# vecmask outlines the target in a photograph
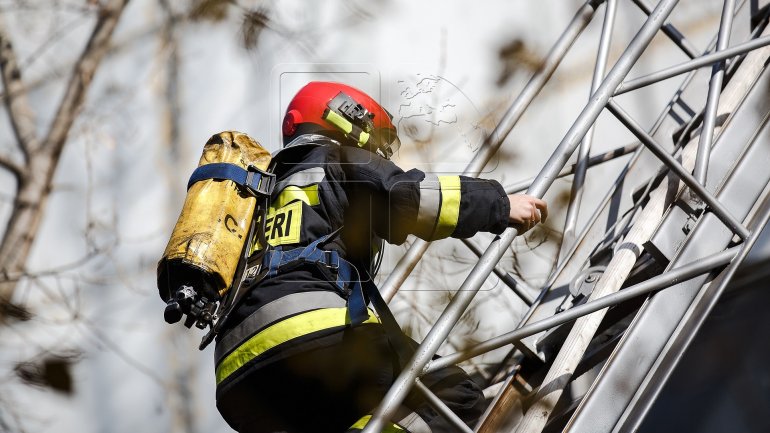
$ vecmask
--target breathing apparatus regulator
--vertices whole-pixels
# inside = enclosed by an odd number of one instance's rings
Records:
[[[270,153],[248,135],[233,131],[225,131],[211,137],[206,144],[201,158],[187,185],[188,192],[181,212],[157,269],[157,281],[160,297],[168,303],[163,316],[168,323],[177,323],[185,316],[184,326],[190,328],[194,325],[200,329],[211,328],[201,344],[201,349],[211,341],[241,294],[243,270],[252,240],[259,239],[264,243],[263,231],[258,225],[262,222],[269,197],[275,182],[274,176],[266,172],[271,159]]]

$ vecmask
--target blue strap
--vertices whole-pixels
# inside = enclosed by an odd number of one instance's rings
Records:
[[[363,323],[368,317],[367,302],[363,292],[361,281],[356,268],[346,261],[344,263],[348,266],[339,266],[337,283],[338,285],[342,282],[349,281],[351,290],[348,300],[348,314],[353,325],[357,325]],[[342,275],[347,273],[347,277]]]
[[[221,180],[230,180],[249,191],[253,195],[269,195],[272,191],[275,181],[275,175],[267,173],[254,166],[249,166],[248,170],[234,164],[228,163],[211,163],[197,167],[189,179],[187,187],[188,189],[195,183],[202,180],[214,179]]]
[[[266,278],[275,277],[278,273],[280,268],[292,262],[298,262],[319,264],[336,271],[336,279],[335,283],[342,291],[349,284],[350,294],[348,298],[348,312],[352,325],[358,325],[368,319],[369,314],[366,306],[367,302],[364,296],[363,289],[357,269],[349,262],[341,258],[336,250],[325,250],[317,248],[337,233],[333,233],[320,238],[303,248],[297,248],[285,251],[278,247],[271,250],[266,253],[263,260],[264,265],[268,267]]]

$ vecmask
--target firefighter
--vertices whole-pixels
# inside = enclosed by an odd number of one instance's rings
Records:
[[[427,241],[449,237],[466,238],[482,231],[498,234],[513,224],[523,233],[547,217],[546,202],[526,195],[506,195],[499,182],[458,176],[437,176],[414,169],[405,172],[389,160],[401,145],[389,113],[371,97],[352,87],[340,83],[310,82],[298,92],[289,105],[282,124],[284,148],[274,155],[271,166],[277,180],[263,224],[265,245],[255,241],[252,253],[260,262],[247,264],[246,277],[254,277],[249,290],[225,323],[216,345],[217,408],[231,427],[241,433],[314,432],[332,433],[363,430],[370,413],[380,402],[417,344],[399,330],[383,324],[391,313],[366,307],[371,299],[383,304],[371,280],[376,271],[382,241],[401,245],[410,233]],[[453,367],[423,377],[421,380],[471,427],[484,411],[482,391],[461,368]],[[417,396],[410,396],[388,432],[447,432],[455,429]]]

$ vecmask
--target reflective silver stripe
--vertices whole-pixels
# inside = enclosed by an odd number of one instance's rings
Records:
[[[382,433],[393,433],[397,432],[412,433],[432,433],[432,431],[426,422],[416,413],[402,404],[397,410],[394,418],[401,420],[395,422],[387,423]],[[371,419],[371,415],[366,415],[362,417],[346,431],[346,433],[362,431]]]
[[[414,234],[425,240],[431,240],[433,235],[440,211],[441,203],[441,188],[438,176],[431,174],[426,174],[424,180],[420,182],[419,186],[420,192],[420,200]]]
[[[410,433],[432,433],[430,428],[426,422],[415,412],[412,412],[407,415],[396,421],[396,424],[406,429]],[[396,414],[399,416],[399,413]]]
[[[291,185],[301,187],[319,183],[325,178],[325,170],[321,167],[313,167],[295,173],[277,183],[273,190],[276,193],[281,191]]]
[[[229,331],[216,345],[215,352],[215,364],[219,364],[224,357],[237,348],[240,344],[265,327],[283,318],[311,310],[323,308],[337,308],[346,306],[346,301],[336,293],[324,291],[294,293],[275,300],[263,306],[249,316],[237,326]]]
[[[297,146],[301,146],[306,145],[313,146],[332,145],[341,146],[341,144],[337,141],[322,135],[316,134],[304,134],[297,137],[289,143],[285,145],[283,149],[273,154],[273,160],[275,160],[278,154],[287,148]]]

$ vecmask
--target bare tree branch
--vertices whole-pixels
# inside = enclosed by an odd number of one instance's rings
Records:
[[[6,95],[4,99],[18,144],[26,161],[28,161],[30,149],[37,147],[37,137],[35,131],[34,115],[29,103],[25,92],[17,57],[14,51],[12,43],[1,16],[0,18],[0,70]]]
[[[130,34],[124,35],[123,40],[112,42],[108,53],[106,53],[106,59],[131,49],[138,45],[149,43],[150,38],[157,36],[159,32],[165,31],[166,21],[164,21],[160,24],[153,24]],[[25,81],[25,86],[15,91],[14,95],[20,92],[30,92],[50,83],[52,80],[60,78],[68,71],[74,67],[74,61],[71,63],[67,63],[59,65],[52,65],[47,68],[47,72],[41,75]],[[184,20],[187,16],[184,14],[176,14],[173,18],[175,21]],[[4,90],[0,94],[0,101],[8,97],[8,92]]]
[[[53,177],[68,135],[73,124],[84,103],[87,90],[97,69],[107,50],[115,28],[128,0],[113,0],[100,10],[95,27],[76,65],[46,139],[38,146],[30,146],[26,171],[29,175],[25,177],[19,189],[9,221],[0,244],[0,274],[11,275],[25,272],[25,265],[33,242],[41,222],[47,200],[52,188]],[[12,51],[7,37],[3,35],[3,54],[10,53],[11,57],[5,57],[3,75],[15,80],[20,76]],[[16,281],[0,281],[0,304],[10,303],[16,287]],[[18,99],[19,95],[13,88],[6,87],[8,100]],[[11,81],[11,84],[20,86],[22,84]],[[9,58],[13,60],[13,64],[8,63]],[[0,322],[4,318],[0,312]]]
[[[16,177],[17,181],[17,189],[21,183],[24,176],[26,172],[25,168],[5,156],[0,155],[0,166],[8,170]]]
[[[57,158],[63,147],[74,120],[82,107],[87,89],[101,60],[108,49],[110,40],[119,18],[129,0],[113,0],[101,10],[94,30],[77,64],[59,108],[43,145],[49,154]]]

